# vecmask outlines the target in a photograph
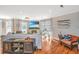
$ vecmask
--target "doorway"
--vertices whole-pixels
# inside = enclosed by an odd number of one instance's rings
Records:
[[[53,29],[52,22],[52,18],[50,18],[48,19],[40,20],[40,29],[42,37],[42,48],[47,51],[48,50],[50,49],[51,43],[53,36]]]

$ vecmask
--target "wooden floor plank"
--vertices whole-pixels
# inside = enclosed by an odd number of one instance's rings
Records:
[[[72,49],[72,50],[68,48],[63,45],[60,45],[59,42],[55,41],[57,42],[53,41],[50,43],[45,40],[43,40],[42,45],[42,49],[40,50],[35,51],[34,53],[37,54],[79,54],[79,51]]]

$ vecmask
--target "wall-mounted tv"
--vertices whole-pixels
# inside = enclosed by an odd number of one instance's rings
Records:
[[[39,21],[30,21],[29,24],[29,29],[39,29]]]

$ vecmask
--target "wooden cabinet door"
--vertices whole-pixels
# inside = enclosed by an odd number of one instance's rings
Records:
[[[24,53],[33,53],[33,43],[31,42],[28,42],[24,43]]]

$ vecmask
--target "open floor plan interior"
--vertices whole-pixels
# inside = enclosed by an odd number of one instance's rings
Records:
[[[79,5],[0,5],[0,54],[79,54]]]

